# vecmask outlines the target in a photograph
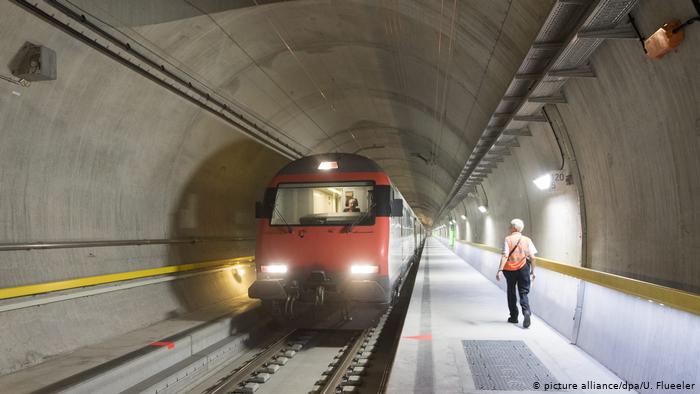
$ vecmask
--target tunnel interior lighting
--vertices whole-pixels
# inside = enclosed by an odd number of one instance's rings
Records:
[[[478,206],[478,210],[482,213],[486,213],[487,211],[487,207],[483,205],[479,205],[481,206]]]
[[[324,161],[320,163],[318,167],[319,170],[327,170],[336,169],[339,167],[338,166],[337,162],[333,161]]]
[[[352,264],[351,267],[351,273],[354,274],[375,274],[379,272],[379,268],[377,265],[367,264]]]
[[[269,265],[265,265],[261,266],[261,271],[265,273],[271,273],[282,274],[287,273],[288,269],[287,265],[283,264],[271,264]]]
[[[461,215],[461,219],[464,220],[468,219],[467,218],[465,215]]]
[[[532,181],[537,186],[537,188],[541,190],[545,190],[551,188],[552,184],[552,178],[551,174],[548,173],[539,177]]]

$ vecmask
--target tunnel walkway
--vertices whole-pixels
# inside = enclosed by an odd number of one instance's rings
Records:
[[[528,329],[522,328],[522,314],[518,325],[507,323],[508,311],[504,292],[433,237],[428,239],[419,270],[388,385],[388,393],[478,392],[482,390],[529,391],[538,383],[543,390],[545,383],[580,384],[591,381],[597,383],[618,383],[624,380],[614,374],[537,317],[537,311],[548,306],[533,304],[532,326]],[[606,392],[604,389],[590,392]]]
[[[186,314],[168,319],[144,328],[138,329],[74,351],[54,357],[44,362],[10,374],[0,376],[0,392],[15,393],[92,392],[121,392],[124,388],[137,383],[150,376],[212,344],[217,340],[227,339],[238,331],[242,332],[259,318],[254,313],[258,303],[244,295]]]

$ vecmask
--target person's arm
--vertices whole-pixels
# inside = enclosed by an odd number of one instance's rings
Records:
[[[529,255],[531,263],[531,267],[530,274],[533,281],[535,278],[535,255],[537,252],[537,250],[534,245],[531,239],[529,241]]]
[[[500,275],[503,270],[504,267],[507,260],[507,257],[504,255],[502,255],[500,263],[499,268],[496,274],[496,280],[499,281],[500,281]]]
[[[507,241],[504,241],[504,247],[498,270],[496,274],[496,280],[500,282],[500,275],[503,270],[504,267],[507,260],[508,248],[508,246]]]

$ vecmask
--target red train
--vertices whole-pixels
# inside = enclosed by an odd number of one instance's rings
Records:
[[[259,220],[256,251],[257,279],[248,290],[249,296],[257,299],[281,313],[292,314],[296,302],[308,302],[321,305],[328,301],[339,301],[346,306],[348,301],[388,304],[397,296],[409,267],[423,241],[425,233],[422,225],[377,163],[365,157],[353,154],[333,153],[305,157],[290,163],[278,172],[266,190],[263,201],[256,205],[256,216]]]

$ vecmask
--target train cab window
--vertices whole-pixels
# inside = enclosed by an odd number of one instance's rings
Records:
[[[280,184],[277,189],[271,221],[271,225],[291,226],[298,225],[374,225],[374,213],[373,194],[374,186],[372,182],[336,182],[334,183],[298,183]]]

